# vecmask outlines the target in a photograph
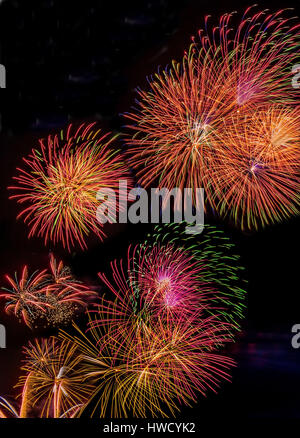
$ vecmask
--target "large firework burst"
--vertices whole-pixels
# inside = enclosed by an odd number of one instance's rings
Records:
[[[143,244],[128,248],[127,263],[115,261],[111,262],[112,280],[104,274],[99,274],[109,293],[113,293],[114,301],[103,297],[93,310],[88,311],[89,322],[85,334],[77,325],[75,334],[60,333],[63,338],[76,344],[80,355],[81,372],[87,382],[91,380],[96,389],[82,411],[82,415],[106,417],[138,417],[174,415],[182,405],[190,405],[196,398],[198,393],[205,395],[208,389],[215,390],[222,379],[229,379],[228,369],[233,365],[233,361],[222,354],[221,350],[225,343],[232,340],[243,314],[245,293],[241,286],[241,269],[231,244],[224,234],[213,227],[207,227],[201,237],[184,234],[186,223],[155,227],[154,233]]]
[[[210,32],[207,20],[205,30],[199,31],[199,39],[194,39],[181,64],[173,63],[171,67],[149,80],[150,91],[137,90],[140,98],[137,108],[125,117],[134,123],[128,126],[134,134],[127,138],[129,159],[132,167],[136,169],[139,182],[144,186],[157,186],[171,190],[175,188],[191,188],[195,199],[197,188],[204,188],[207,198],[206,206],[223,215],[225,208],[232,209],[229,214],[236,218],[236,223],[253,227],[277,221],[298,212],[298,198],[299,182],[295,175],[295,169],[299,167],[299,145],[298,136],[294,137],[295,154],[286,154],[284,161],[278,148],[272,159],[282,162],[283,167],[273,165],[273,171],[265,174],[266,181],[262,190],[264,199],[259,199],[258,204],[270,199],[272,206],[268,205],[264,208],[256,204],[257,181],[254,177],[243,189],[244,197],[236,210],[228,186],[233,181],[230,175],[223,184],[222,173],[217,184],[219,165],[234,167],[236,174],[244,175],[244,161],[252,160],[247,151],[255,147],[252,140],[256,137],[256,131],[248,132],[246,137],[240,132],[240,139],[236,134],[244,118],[255,120],[255,111],[270,113],[273,104],[284,106],[286,113],[294,111],[294,128],[299,130],[299,107],[295,106],[297,97],[291,85],[292,69],[299,51],[299,24],[286,15],[286,11],[279,11],[273,14],[266,11],[254,12],[249,7],[234,32],[234,14],[225,14]],[[290,134],[291,127],[281,123],[282,138]],[[273,129],[270,117],[264,120],[267,129]],[[250,214],[252,218],[239,217]],[[291,198],[286,207],[286,198]],[[239,190],[238,183],[233,190]],[[235,158],[239,154],[241,162]],[[279,190],[275,191],[279,180]]]
[[[96,324],[94,315],[89,314],[89,329],[85,335],[76,325],[76,334],[71,336],[64,332],[60,332],[62,337],[75,344],[80,353],[81,373],[87,382],[91,381],[96,389],[82,411],[82,415],[121,418],[131,416],[145,418],[149,415],[153,417],[174,415],[182,404],[188,405],[195,400],[197,391],[205,395],[208,389],[216,390],[221,380],[230,378],[228,371],[235,363],[218,351],[218,346],[228,340],[224,325],[211,318],[203,320],[195,318],[174,321],[166,323],[159,319],[152,326],[141,321],[130,330],[116,330],[115,322],[111,314],[107,317],[101,310],[96,316]],[[116,307],[116,317],[119,321],[120,316]]]
[[[111,276],[102,273],[98,274],[108,292],[113,294],[115,301],[112,302],[104,297],[97,306],[96,314],[101,313],[103,318],[95,318],[92,324],[105,325],[111,318],[110,327],[111,332],[115,328],[116,333],[124,331],[129,334],[144,324],[155,324],[155,320],[170,321],[180,318],[182,322],[196,314],[204,318],[212,316],[221,322],[226,323],[226,328],[233,338],[240,329],[240,323],[244,316],[246,294],[244,288],[245,282],[243,269],[240,265],[239,257],[235,253],[234,246],[222,231],[212,226],[206,225],[203,233],[199,236],[185,234],[186,223],[177,224],[158,225],[144,243],[128,249],[127,262],[114,260],[111,264]]]
[[[184,320],[196,314],[205,317],[207,312],[216,314],[223,309],[215,307],[217,292],[206,280],[202,280],[201,275],[202,266],[197,260],[193,260],[190,254],[183,248],[175,248],[171,245],[167,246],[156,244],[151,247],[140,245],[128,249],[127,266],[124,270],[124,262],[115,260],[111,264],[111,279],[105,274],[99,272],[99,277],[109,293],[113,294],[114,302],[103,296],[100,302],[95,305],[96,310],[91,309],[89,313],[97,315],[91,324],[102,326],[109,322],[111,334],[115,329],[116,336],[122,331],[132,336],[144,325],[156,324],[156,320],[169,321],[180,318]],[[100,314],[101,318],[96,317]]]
[[[117,150],[111,148],[115,137],[107,140],[107,135],[100,136],[100,130],[93,130],[95,122],[87,125],[83,124],[75,132],[71,124],[67,130],[59,135],[49,136],[46,146],[44,140],[40,140],[40,147],[32,151],[28,158],[24,158],[25,165],[23,169],[19,169],[19,175],[15,178],[17,185],[9,188],[19,193],[11,196],[25,207],[17,217],[23,217],[30,227],[29,237],[35,235],[44,237],[45,245],[49,240],[54,243],[62,242],[63,246],[69,249],[78,243],[82,249],[86,247],[85,238],[91,232],[95,233],[101,240],[105,235],[96,217],[97,209],[101,203],[101,190],[109,189],[118,190],[120,179],[128,179],[127,169],[121,160]],[[114,217],[107,217],[107,221],[115,221]]]
[[[216,139],[218,124],[230,112],[225,97],[224,80],[221,66],[219,66],[220,72],[216,72],[214,66],[210,63],[204,65],[205,77],[195,74],[192,66],[184,62],[183,66],[174,62],[171,69],[157,75],[150,83],[151,91],[147,92],[139,90],[140,99],[138,110],[125,116],[136,124],[128,126],[134,131],[134,136],[128,138],[128,151],[130,164],[136,169],[139,182],[145,187],[157,185],[161,188],[171,189],[177,187],[181,189],[203,187],[203,179],[211,157],[210,152]]]

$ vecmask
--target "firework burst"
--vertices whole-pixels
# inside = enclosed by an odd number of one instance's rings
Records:
[[[239,285],[241,270],[231,244],[224,234],[213,227],[206,227],[202,237],[186,235],[184,231],[186,223],[155,227],[154,233],[143,244],[128,248],[127,263],[115,261],[111,262],[112,281],[104,274],[98,274],[109,292],[113,294],[114,302],[103,296],[100,302],[88,314],[89,321],[86,332],[75,326],[75,334],[60,333],[64,339],[75,344],[80,353],[81,374],[97,388],[83,409],[80,415],[107,417],[151,417],[175,415],[182,405],[191,405],[196,399],[198,393],[205,395],[208,390],[216,390],[221,380],[230,378],[229,370],[235,362],[221,353],[222,346],[233,339],[239,327],[239,321],[243,316],[245,292]]]
[[[299,109],[295,92],[291,85],[292,75],[292,66],[296,63],[300,41],[299,35],[300,25],[292,18],[286,16],[286,11],[279,11],[273,14],[266,11],[254,12],[252,8],[248,8],[234,31],[234,14],[225,14],[210,32],[207,17],[204,30],[199,30],[199,39],[195,37],[181,64],[175,63],[149,80],[149,91],[138,90],[139,100],[136,108],[125,116],[131,123],[128,127],[132,133],[127,139],[129,162],[136,171],[140,184],[146,187],[152,186],[171,190],[175,188],[191,188],[195,202],[197,188],[204,188],[206,196],[205,208],[224,215],[224,209],[228,208],[238,224],[248,223],[251,227],[272,222],[298,212],[294,203],[300,186],[294,171],[299,167],[299,154],[287,152],[284,159],[280,158],[285,176],[279,175],[280,167],[276,166],[276,172],[266,173],[266,182],[257,202],[255,197],[259,191],[255,177],[242,187],[246,205],[240,199],[236,208],[232,190],[239,190],[239,184],[228,188],[233,179],[230,175],[227,179],[228,185],[221,180],[226,177],[221,170],[220,179],[217,173],[224,163],[224,172],[233,168],[242,174],[245,166],[241,161],[247,162],[253,160],[249,153],[257,132],[253,122],[253,133],[248,128],[246,137],[240,130],[245,126],[243,119],[259,121],[254,112],[268,113],[263,123],[269,123],[269,132],[273,129],[274,115],[270,116],[274,104],[284,106],[287,115],[282,118],[289,118],[288,113],[294,112],[293,128],[280,122],[281,132],[276,141],[288,136],[293,129],[297,129]],[[241,211],[252,216],[248,219],[238,218]],[[181,198],[175,195],[175,205],[179,205]],[[269,204],[264,208],[261,204],[267,199]],[[277,183],[281,188],[276,191]],[[278,194],[283,190],[283,195]]]
[[[32,326],[32,324],[39,314],[46,313],[48,304],[46,304],[41,295],[45,294],[45,289],[48,282],[48,278],[47,269],[39,273],[37,271],[30,275],[28,273],[28,267],[25,266],[22,271],[19,281],[16,273],[14,279],[7,275],[6,278],[11,288],[2,288],[3,292],[0,297],[6,300],[5,309],[8,314],[13,313],[19,320],[23,320],[28,326]]]
[[[40,148],[32,150],[31,156],[24,158],[25,165],[23,169],[19,169],[19,174],[15,179],[18,184],[9,188],[19,193],[10,197],[26,207],[19,214],[30,227],[29,237],[36,235],[44,237],[45,245],[50,241],[54,243],[60,242],[69,250],[77,243],[82,249],[86,248],[85,238],[93,231],[101,240],[105,237],[101,224],[97,221],[96,214],[101,202],[99,194],[104,189],[118,190],[120,178],[129,180],[126,168],[119,156],[117,151],[111,148],[115,137],[107,140],[107,135],[100,137],[100,131],[93,130],[95,123],[87,125],[82,125],[73,133],[72,125],[58,135],[48,137],[47,145],[40,139]],[[114,222],[114,217],[107,217],[107,221]]]
[[[66,325],[70,323],[78,313],[83,311],[91,300],[95,297],[96,293],[79,281],[74,278],[69,267],[65,266],[61,260],[58,264],[53,255],[50,256],[50,281],[45,296],[45,300],[49,305],[47,309],[47,313],[45,318],[47,325],[56,326]]]
[[[23,363],[22,370],[24,374],[20,379],[18,385],[22,387],[22,395],[21,393],[22,404],[20,412],[20,417],[26,417],[31,409],[37,406],[41,417],[51,417],[58,418],[62,416],[71,416],[79,409],[90,394],[92,390],[92,386],[82,382],[82,377],[75,366],[78,364],[78,357],[76,354],[76,347],[68,342],[59,340],[55,338],[51,338],[46,340],[36,340],[28,345],[24,350],[25,357]]]
[[[288,217],[299,214],[300,158],[300,115],[299,108],[292,109],[288,107],[271,106],[267,109],[247,115],[236,114],[230,121],[230,128],[227,130],[227,122],[224,121],[222,144],[210,169],[210,184],[206,194],[210,202],[222,216],[230,216],[243,229],[255,229],[275,222],[279,222]]]
[[[296,17],[291,17],[289,13],[291,10],[279,10],[273,13],[268,10],[257,11],[255,7],[248,7],[238,23],[233,12],[222,15],[216,26],[209,26],[209,16],[205,20],[205,29],[199,29],[198,38],[193,38],[193,43],[186,55],[188,62],[192,64],[196,74],[200,75],[208,58],[214,65],[218,60],[222,60],[223,78],[226,82],[223,87],[227,89],[226,101],[231,108],[233,104],[235,109],[249,109],[249,106],[265,105],[267,103],[297,103],[297,97],[291,85],[292,75],[292,67],[297,61],[300,44],[300,25]]]
[[[69,324],[75,318],[77,314],[83,310],[94,297],[96,293],[73,277],[69,268],[63,265],[62,260],[58,263],[51,253],[50,260],[50,272],[44,269],[41,273],[35,272],[29,277],[27,265],[23,270],[19,281],[16,273],[14,279],[8,276],[6,278],[10,285],[10,288],[2,288],[3,292],[0,297],[6,300],[5,309],[7,313],[12,313],[31,328],[36,327],[41,325],[53,327]]]
[[[245,283],[243,269],[240,265],[239,257],[235,253],[234,246],[222,231],[206,224],[204,231],[201,236],[187,235],[185,231],[186,223],[158,225],[144,243],[128,248],[127,262],[114,260],[111,264],[111,279],[105,274],[99,272],[99,277],[109,293],[113,294],[115,301],[111,302],[104,297],[96,306],[95,314],[102,313],[102,319],[95,318],[93,324],[104,325],[111,318],[111,330],[114,323],[116,333],[123,331],[127,333],[138,330],[142,324],[154,324],[157,319],[168,321],[180,317],[182,321],[191,317],[196,313],[204,318],[212,316],[221,322],[225,322],[230,333],[233,338],[240,329],[240,323],[244,316],[246,293],[244,289]]]
[[[193,66],[184,62],[183,66],[173,63],[172,67],[161,74],[157,74],[150,84],[151,91],[147,92],[140,90],[138,91],[140,98],[139,107],[135,113],[129,113],[125,116],[136,124],[128,126],[134,133],[133,137],[128,137],[128,151],[130,164],[136,169],[139,182],[145,187],[157,184],[161,188],[166,188],[170,190],[176,187],[181,189],[202,187],[203,177],[211,159],[211,154],[221,120],[230,112],[225,97],[224,81],[221,64],[217,73],[211,63],[204,65],[205,78],[194,73]]]
[[[235,329],[239,329],[239,324],[244,315],[246,293],[244,289],[245,283],[243,269],[233,244],[223,231],[213,226],[206,225],[201,235],[190,235],[185,233],[186,222],[176,224],[155,225],[153,232],[147,236],[147,240],[141,245],[134,255],[129,276],[134,278],[133,284],[142,296],[146,296],[151,286],[155,289],[157,281],[162,271],[177,273],[173,280],[188,278],[185,286],[187,294],[182,294],[183,299],[179,307],[183,304],[182,315],[201,309],[204,315],[217,317],[222,320],[230,323]],[[173,264],[175,253],[185,257],[186,264],[181,266],[178,262]],[[175,282],[175,291],[180,284]],[[183,292],[185,287],[178,288]],[[156,262],[152,257],[156,255]]]
[[[189,405],[196,400],[197,390],[206,395],[207,389],[216,390],[221,380],[230,380],[228,371],[234,364],[233,360],[217,352],[219,345],[227,341],[225,326],[212,319],[201,320],[193,318],[166,323],[158,319],[153,326],[140,321],[139,327],[135,326],[131,331],[115,330],[115,320],[100,311],[97,316],[89,314],[89,327],[86,335],[76,326],[76,336],[71,336],[61,331],[61,336],[71,342],[75,343],[80,354],[81,374],[97,388],[82,411],[82,415],[118,418],[131,416],[144,418],[150,415],[153,417],[174,415],[182,404]],[[120,318],[117,308],[117,319]]]
[[[183,248],[176,248],[174,245],[157,243],[152,246],[145,245],[139,245],[132,251],[131,258],[131,267],[128,274],[135,292],[135,296],[139,296],[144,306],[153,317],[166,318],[170,318],[176,315],[180,315],[184,318],[189,316],[195,312],[203,311],[210,306],[210,301],[218,292],[209,284],[201,280],[203,268],[193,257],[188,251]]]

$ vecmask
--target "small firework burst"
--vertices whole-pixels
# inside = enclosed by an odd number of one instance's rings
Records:
[[[69,268],[63,265],[62,260],[58,264],[51,253],[50,260],[50,273],[46,270],[39,273],[36,272],[28,277],[28,269],[26,265],[22,272],[20,281],[15,273],[15,280],[6,275],[7,280],[10,284],[11,288],[2,288],[4,293],[0,294],[0,297],[6,300],[5,308],[7,313],[12,313],[31,328],[43,325],[51,327],[55,327],[69,324],[75,318],[77,314],[85,309],[91,299],[95,296],[95,292],[74,278]]]
[[[77,243],[82,249],[86,248],[85,238],[92,232],[102,240],[105,236],[101,226],[96,217],[97,209],[102,202],[99,196],[101,190],[112,189],[117,191],[119,187],[119,179],[125,179],[131,184],[126,168],[119,155],[117,150],[110,148],[116,137],[106,140],[107,135],[100,136],[100,130],[93,131],[95,123],[87,125],[82,125],[72,134],[72,125],[58,135],[48,137],[47,145],[40,139],[40,147],[32,151],[28,158],[24,158],[25,165],[23,169],[19,169],[19,175],[15,178],[17,185],[9,188],[19,193],[10,196],[26,207],[19,214],[30,227],[29,237],[36,235],[43,237],[46,245],[50,241],[54,243],[60,242],[69,250]],[[113,222],[115,218],[107,217],[107,220]]]
[[[52,417],[57,418],[71,416],[80,408],[92,391],[92,385],[82,383],[82,377],[77,368],[78,358],[75,345],[65,341],[61,341],[55,338],[37,340],[29,343],[28,347],[24,348],[24,357],[22,369],[24,374],[19,381],[18,386],[22,388],[20,417],[25,417],[29,415],[30,410],[37,406],[41,417]]]
[[[2,288],[3,292],[0,297],[6,300],[5,309],[8,314],[13,313],[19,320],[23,320],[28,326],[32,326],[33,322],[42,314],[46,313],[47,309],[47,305],[44,301],[42,297],[45,293],[48,282],[48,277],[47,270],[38,273],[37,271],[30,275],[28,273],[28,267],[24,266],[19,280],[16,272],[14,279],[7,275],[6,278],[11,288]]]
[[[50,262],[50,282],[44,299],[48,305],[45,319],[48,325],[53,326],[57,326],[66,325],[70,323],[78,313],[83,311],[91,300],[95,295],[95,292],[74,278],[69,267],[65,266],[61,260],[58,264],[53,255],[51,255]]]

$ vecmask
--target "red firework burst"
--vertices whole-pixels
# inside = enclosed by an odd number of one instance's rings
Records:
[[[47,145],[40,139],[40,149],[34,149],[29,157],[24,159],[26,166],[22,169],[18,169],[20,173],[15,179],[19,185],[8,188],[21,192],[10,197],[16,199],[21,204],[26,206],[18,217],[23,217],[30,227],[29,237],[36,235],[44,237],[45,245],[49,240],[55,243],[60,242],[69,250],[77,242],[82,249],[86,248],[85,238],[91,232],[95,233],[101,240],[105,235],[101,224],[97,221],[96,212],[101,203],[101,190],[111,189],[118,191],[120,179],[127,179],[130,186],[127,170],[116,150],[110,149],[115,137],[106,140],[107,135],[100,136],[100,130],[93,131],[94,123],[86,125],[81,125],[73,134],[71,124],[65,133],[48,137]],[[107,217],[108,222],[113,222],[115,218]]]
[[[10,288],[2,288],[4,292],[0,294],[0,297],[6,300],[5,308],[7,313],[12,313],[30,327],[37,327],[38,325],[55,326],[66,325],[72,321],[79,312],[83,310],[94,297],[97,294],[88,287],[75,279],[71,273],[70,268],[64,266],[62,262],[57,263],[53,255],[51,255],[50,262],[50,268],[51,272],[44,270],[40,273],[36,271],[29,277],[27,266],[24,266],[20,280],[15,273],[15,280],[8,276],[6,278],[10,285]]]
[[[22,271],[20,279],[19,280],[16,273],[14,279],[7,275],[6,278],[11,288],[2,288],[3,292],[0,294],[0,298],[6,299],[5,309],[8,314],[12,313],[21,320],[22,318],[26,324],[30,327],[37,316],[37,314],[46,313],[48,305],[44,300],[43,295],[47,292],[48,276],[47,269],[40,272],[35,272],[29,276],[27,266],[25,266]]]

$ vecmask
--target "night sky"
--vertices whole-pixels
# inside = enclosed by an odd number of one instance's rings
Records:
[[[0,62],[5,65],[7,73],[7,89],[0,89],[1,115],[0,150],[1,173],[0,282],[6,273],[12,274],[26,263],[34,270],[47,266],[49,250],[39,238],[27,239],[27,228],[22,221],[16,221],[16,215],[19,210],[14,201],[8,199],[8,187],[22,159],[37,143],[38,139],[59,131],[70,123],[78,124],[84,121],[98,121],[103,130],[115,133],[124,131],[122,114],[134,105],[136,87],[147,88],[147,78],[175,59],[179,62],[192,37],[203,24],[203,17],[208,14],[218,17],[223,13],[238,9],[242,11],[250,3],[242,1],[215,2],[198,0],[176,1],[167,0],[147,1],[98,1],[70,2],[62,0],[32,1],[5,0],[0,7]],[[233,372],[233,382],[222,385],[218,395],[210,394],[205,400],[200,397],[197,405],[183,411],[183,418],[193,417],[199,419],[223,417],[234,420],[239,417],[250,419],[300,419],[300,351],[291,347],[291,327],[300,322],[299,259],[299,217],[253,234],[246,234],[214,218],[206,218],[207,221],[218,223],[232,238],[242,258],[248,280],[248,308],[240,339],[229,350],[237,360],[238,366]],[[103,243],[90,238],[88,252],[74,251],[70,254],[61,247],[55,247],[55,253],[69,263],[77,277],[97,286],[97,272],[107,269],[110,260],[125,256],[128,244],[138,242],[150,229],[150,225],[116,226],[109,227],[109,238]],[[0,350],[0,395],[13,397],[17,392],[13,387],[17,382],[22,347],[35,334],[3,313],[0,306],[0,322],[7,327],[7,350]],[[299,1],[263,1],[259,6],[268,8],[297,7]],[[124,147],[120,138],[119,147]]]

